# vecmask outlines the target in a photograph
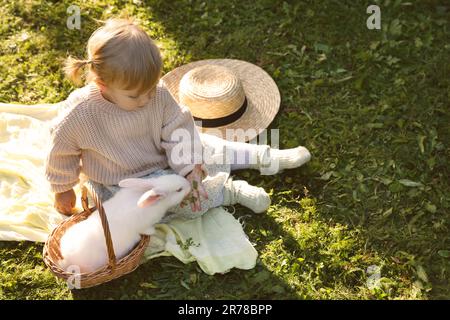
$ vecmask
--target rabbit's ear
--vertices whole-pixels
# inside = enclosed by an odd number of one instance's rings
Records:
[[[148,189],[146,190],[153,188],[153,184],[151,179],[133,178],[127,178],[129,179],[124,179],[119,182],[119,186],[122,187],[128,188],[129,187],[133,188]]]
[[[153,189],[144,193],[139,199],[137,203],[137,206],[141,208],[148,207],[146,206],[152,205],[158,201],[162,198],[166,196],[166,193],[155,189]]]

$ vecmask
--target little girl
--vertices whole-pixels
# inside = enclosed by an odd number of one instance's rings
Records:
[[[210,192],[203,182],[209,171],[202,162],[202,150],[195,150],[187,157],[190,162],[180,164],[173,161],[172,152],[179,143],[194,145],[221,144],[233,152],[245,154],[247,159],[256,154],[261,161],[254,165],[247,163],[243,165],[231,164],[231,170],[247,168],[260,169],[260,163],[276,156],[281,169],[298,167],[309,160],[310,154],[304,147],[282,150],[270,149],[274,152],[268,153],[269,146],[258,146],[253,144],[232,142],[197,132],[190,110],[178,104],[161,81],[162,61],[158,48],[146,32],[129,19],[110,19],[92,34],[87,45],[88,60],[69,58],[66,63],[65,71],[74,82],[80,83],[82,68],[86,67],[86,85],[72,92],[62,105],[63,109],[53,121],[51,128],[52,143],[46,162],[46,177],[55,195],[55,208],[62,214],[72,214],[76,199],[73,187],[80,182],[79,173],[84,174],[104,202],[117,191],[119,181],[126,178],[149,177],[165,174],[174,173],[184,176],[191,182],[193,192],[185,198],[192,200],[190,208],[183,203],[173,208],[173,212],[198,212],[197,216],[214,207],[241,203],[256,212],[266,211],[271,201],[264,189],[250,186],[244,181],[232,181],[230,177],[220,188],[221,192]],[[179,128],[189,132],[192,141],[177,141],[171,139],[171,133]],[[201,197],[206,198],[202,206],[200,202]]]

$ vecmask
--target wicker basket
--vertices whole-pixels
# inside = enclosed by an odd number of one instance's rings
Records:
[[[82,188],[81,202],[84,210],[72,216],[65,220],[55,228],[49,236],[44,246],[43,253],[43,258],[44,262],[57,277],[64,279],[69,283],[76,277],[76,285],[71,287],[78,289],[92,287],[110,281],[135,270],[138,266],[148,244],[150,239],[149,235],[141,235],[141,240],[136,246],[128,255],[117,261],[114,251],[108,223],[104,209],[98,196],[93,188],[88,188],[92,196],[95,203],[95,207],[89,208],[87,195],[88,191],[87,187],[83,183]],[[91,273],[82,273],[78,275],[68,272],[60,268],[57,263],[62,257],[60,251],[60,240],[66,230],[71,226],[88,218],[96,209],[98,207],[107,247],[109,259],[109,263],[103,267]]]

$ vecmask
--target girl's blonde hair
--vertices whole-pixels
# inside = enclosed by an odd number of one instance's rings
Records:
[[[68,77],[77,84],[82,84],[82,68],[87,66],[86,75],[86,82],[95,81],[99,81],[107,86],[111,86],[125,90],[136,90],[141,94],[155,88],[160,78],[162,70],[162,59],[159,49],[146,32],[137,25],[130,18],[124,19],[113,18],[106,21],[105,25],[96,30],[91,36],[88,41],[87,48],[88,60],[81,60],[70,56],[66,61],[64,69]]]

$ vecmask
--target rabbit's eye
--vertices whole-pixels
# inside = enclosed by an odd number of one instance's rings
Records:
[[[182,188],[180,188],[175,191],[180,192],[182,191]]]

